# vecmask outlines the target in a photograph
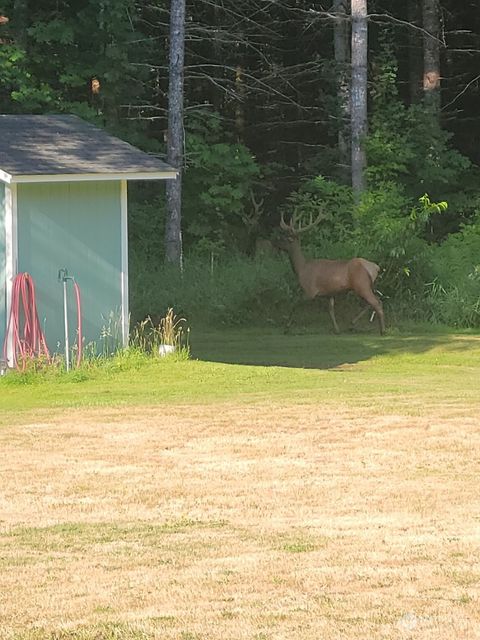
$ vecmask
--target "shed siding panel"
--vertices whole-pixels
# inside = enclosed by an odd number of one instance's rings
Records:
[[[18,186],[18,242],[19,248],[18,271],[32,274],[36,286],[39,317],[45,331],[49,347],[52,352],[64,351],[63,288],[58,279],[58,271],[64,267],[76,280],[81,290],[83,315],[83,331],[86,344],[94,341],[100,349],[102,328],[111,324],[111,333],[118,331],[121,338],[121,227],[120,182],[102,182],[93,183],[23,184]],[[70,342],[74,343],[77,323],[73,288],[70,282],[68,286],[70,332]]]
[[[3,359],[3,346],[6,327],[6,250],[5,227],[5,184],[0,182],[0,359]]]

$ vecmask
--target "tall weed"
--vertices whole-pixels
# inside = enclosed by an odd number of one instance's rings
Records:
[[[288,261],[280,258],[265,256],[257,259],[239,255],[223,256],[213,261],[195,256],[185,258],[183,272],[169,265],[161,265],[154,271],[145,269],[141,262],[131,266],[132,311],[134,320],[139,321],[149,315],[155,322],[171,306],[182,316],[188,318],[189,323],[224,325],[241,325],[258,322],[268,322],[275,323],[278,316],[291,306],[291,300],[296,294],[297,286]]]
[[[426,287],[426,295],[430,309],[432,320],[459,327],[480,327],[480,224],[464,226],[459,233],[452,234],[440,245],[432,251],[432,267],[434,278]]]

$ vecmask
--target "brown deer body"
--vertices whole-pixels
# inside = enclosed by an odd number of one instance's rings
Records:
[[[353,258],[349,260],[306,259],[303,254],[300,243],[299,234],[317,225],[322,216],[320,215],[317,220],[304,227],[294,227],[293,219],[288,226],[282,217],[280,226],[286,233],[285,240],[278,243],[279,248],[287,251],[294,271],[307,299],[313,299],[319,296],[329,296],[329,312],[335,332],[339,333],[338,325],[336,321],[334,307],[334,296],[340,292],[352,291],[365,301],[372,307],[377,316],[381,335],[385,332],[384,315],[382,305],[373,290],[373,285],[381,269],[378,265],[363,258]],[[353,320],[352,324],[356,323],[365,312],[367,307]]]

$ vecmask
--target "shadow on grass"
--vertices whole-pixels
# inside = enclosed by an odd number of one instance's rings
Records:
[[[195,332],[195,338],[192,342],[192,356],[197,359],[206,361],[236,364],[316,369],[332,369],[345,367],[367,361],[377,356],[402,354],[409,355],[420,355],[437,349],[445,353],[476,351],[476,358],[480,357],[480,336],[470,334],[434,333],[397,333],[381,337],[373,332],[365,333],[348,333],[337,335],[329,333],[315,333],[311,331],[284,335],[279,329],[249,329],[247,330],[230,330],[210,332]]]

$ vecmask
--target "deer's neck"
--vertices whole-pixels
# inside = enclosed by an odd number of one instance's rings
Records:
[[[288,252],[291,264],[294,271],[298,276],[300,276],[306,264],[306,260],[303,254],[301,249],[300,242],[296,239],[289,247]]]

